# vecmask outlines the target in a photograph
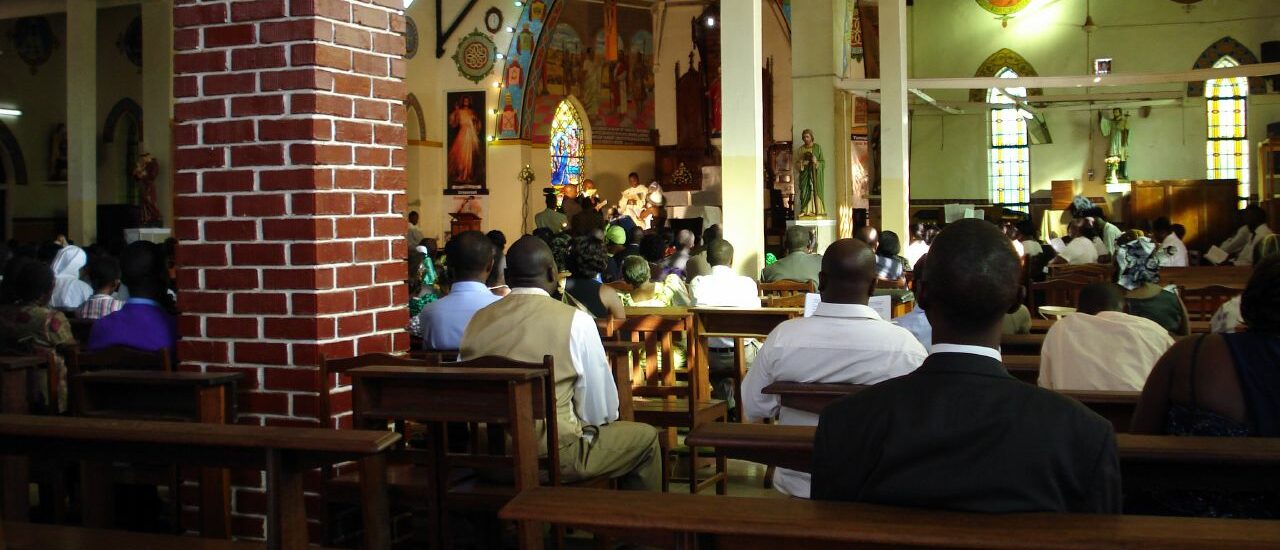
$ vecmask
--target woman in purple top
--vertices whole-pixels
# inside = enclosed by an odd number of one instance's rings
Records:
[[[121,263],[122,281],[129,289],[130,297],[121,309],[96,321],[91,331],[88,346],[89,351],[97,351],[116,346],[123,346],[146,351],[166,349],[171,353],[175,350],[177,338],[176,319],[167,306],[168,298],[165,281],[166,266],[159,247],[153,243],[137,240],[126,248]]]

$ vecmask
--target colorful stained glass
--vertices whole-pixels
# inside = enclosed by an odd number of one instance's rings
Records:
[[[1249,179],[1249,154],[1246,113],[1248,93],[1248,80],[1244,77],[1207,80],[1204,91],[1206,99],[1207,131],[1206,156],[1207,166],[1207,177],[1211,179],[1236,179],[1239,183],[1240,207],[1245,206],[1250,192]],[[1212,65],[1216,68],[1234,67],[1240,64],[1230,56],[1224,56]]]
[[[1024,109],[1018,109],[1012,96],[1022,98],[1026,96],[1025,88],[1012,87],[988,90],[987,101],[990,105],[990,139],[988,151],[988,171],[991,203],[1026,212],[1029,206],[1030,168],[1028,130],[1025,116],[1030,116]],[[1007,67],[995,73],[998,78],[1017,78],[1017,73]]]
[[[550,183],[554,186],[562,186],[566,184],[578,184],[583,176],[586,148],[584,130],[581,115],[569,100],[565,98],[558,106],[552,122],[550,144],[552,175]]]

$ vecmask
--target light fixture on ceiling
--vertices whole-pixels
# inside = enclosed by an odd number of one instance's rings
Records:
[[[715,27],[716,23],[716,21],[714,17],[710,16],[706,18],[706,26],[710,28]]]
[[[5,116],[18,117],[23,115],[22,111],[17,109],[5,108],[0,108],[0,116]]]

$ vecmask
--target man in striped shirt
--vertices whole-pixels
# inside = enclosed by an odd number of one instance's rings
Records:
[[[90,280],[94,288],[94,295],[77,310],[77,318],[95,320],[106,316],[118,310],[123,306],[123,302],[117,299],[113,295],[120,286],[121,269],[118,261],[113,257],[102,255],[91,259],[89,266],[89,272]]]

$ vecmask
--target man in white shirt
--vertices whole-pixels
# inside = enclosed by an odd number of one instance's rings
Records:
[[[1068,264],[1072,265],[1096,263],[1099,257],[1099,253],[1093,241],[1094,237],[1093,227],[1081,218],[1075,218],[1068,226],[1068,234],[1072,239],[1060,253],[1049,263],[1054,264]]]
[[[1123,312],[1124,298],[1120,288],[1113,283],[1099,282],[1087,286],[1081,291],[1077,312],[1055,322],[1046,335],[1041,351],[1041,360],[1038,384],[1046,389],[1061,390],[1141,391],[1154,365],[1174,342],[1167,330],[1153,321]]]
[[[459,349],[464,360],[496,355],[523,362],[541,363],[545,354],[553,357],[558,438],[562,473],[567,481],[604,477],[617,478],[622,487],[657,491],[661,488],[662,458],[655,429],[645,424],[618,420],[619,397],[594,320],[587,314],[550,297],[549,292],[557,286],[557,269],[550,247],[537,237],[524,236],[507,250],[506,281],[512,289],[509,295],[476,312],[467,326]],[[545,435],[539,438],[541,452],[545,455]]]
[[[421,241],[425,238],[421,230],[417,227],[419,222],[419,214],[416,210],[408,213],[408,224],[406,237],[407,239],[407,248],[411,251],[420,245]]]
[[[774,382],[853,384],[869,385],[912,372],[925,360],[926,352],[911,333],[880,318],[867,304],[876,284],[875,254],[864,242],[844,238],[829,246],[823,255],[818,287],[823,299],[811,317],[789,320],[773,329],[743,382],[744,412],[749,419],[777,418],[782,425],[817,425],[818,415],[781,406],[779,396],[761,393],[763,389]],[[809,497],[809,474],[780,468],[774,474],[774,487],[784,494],[805,498]]]
[[[1257,246],[1265,237],[1273,233],[1267,224],[1267,212],[1257,205],[1251,205],[1245,209],[1246,225],[1252,236],[1239,253],[1234,265],[1247,266],[1254,264],[1254,253]]]
[[[1188,256],[1186,246],[1174,231],[1169,219],[1165,217],[1160,217],[1153,222],[1153,235],[1160,244],[1158,257],[1161,267],[1188,267]]]
[[[689,285],[695,306],[704,307],[732,307],[761,308],[757,285],[752,278],[736,274],[731,268],[734,250],[727,240],[717,239],[706,243],[706,258],[711,267],[711,274],[694,277]],[[708,342],[708,365],[716,397],[729,400],[732,408],[732,380],[728,376],[734,368],[734,344],[731,338],[711,338]],[[755,341],[749,341],[746,362],[750,364],[750,351],[755,349]]]

